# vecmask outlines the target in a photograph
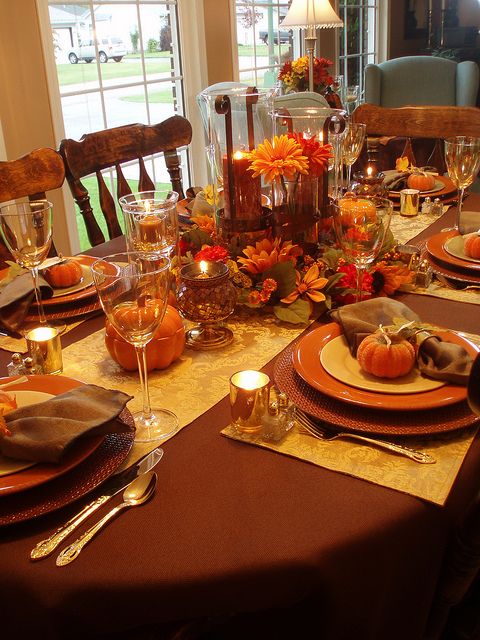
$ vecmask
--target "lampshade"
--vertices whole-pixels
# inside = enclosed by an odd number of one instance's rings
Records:
[[[323,28],[343,27],[343,22],[338,16],[330,4],[329,0],[293,0],[291,5],[285,17],[281,23],[281,26],[304,28],[306,27]]]

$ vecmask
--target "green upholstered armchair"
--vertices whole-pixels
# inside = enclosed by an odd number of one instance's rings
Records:
[[[458,63],[444,58],[429,56],[409,56],[388,60],[379,64],[368,64],[365,69],[365,102],[386,107],[399,107],[407,105],[468,106],[475,106],[479,84],[479,69],[476,63],[471,61],[466,61]]]

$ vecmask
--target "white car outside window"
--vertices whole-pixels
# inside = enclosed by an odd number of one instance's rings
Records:
[[[97,42],[99,62],[103,63],[107,63],[110,58],[116,62],[120,62],[127,52],[126,47],[122,39],[117,36],[101,37]],[[78,47],[73,47],[68,53],[68,58],[71,64],[77,64],[81,59],[90,64],[96,56],[95,44],[93,40],[89,40],[80,43]]]

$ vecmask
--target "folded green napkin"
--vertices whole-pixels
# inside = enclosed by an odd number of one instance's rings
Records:
[[[31,303],[35,300],[35,295],[32,276],[30,272],[26,272],[15,277],[0,290],[0,322],[8,329],[13,332],[17,332],[22,325],[25,317],[28,313]],[[39,283],[42,299],[49,299],[53,294],[53,288],[40,276]]]
[[[332,311],[330,315],[341,327],[349,345],[351,353],[355,357],[360,342],[368,335],[375,332],[381,326],[402,325],[411,322],[411,330],[416,336],[418,348],[417,357],[417,365],[422,374],[431,378],[448,381],[460,385],[467,385],[472,363],[472,358],[462,346],[444,341],[432,332],[424,328],[419,317],[404,304],[393,299],[381,297],[351,304]]]
[[[120,433],[129,431],[131,427],[119,420],[115,420],[132,397],[120,391],[110,390],[91,384],[78,387],[43,402],[22,407],[6,415],[5,420],[10,435],[0,433],[0,452],[7,457],[37,462],[47,462],[58,463],[64,454],[80,437],[105,434],[115,432]]]
[[[391,191],[399,191],[407,187],[407,179],[409,174],[407,172],[403,172],[392,170],[387,173],[384,179],[384,185]]]

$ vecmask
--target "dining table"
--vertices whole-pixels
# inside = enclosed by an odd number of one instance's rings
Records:
[[[216,390],[215,401],[189,420],[178,433],[161,444],[165,455],[155,468],[158,478],[156,493],[146,504],[126,512],[104,529],[82,552],[76,561],[64,567],[55,566],[55,555],[36,562],[29,559],[32,548],[76,513],[88,500],[88,495],[43,514],[0,525],[0,629],[4,638],[38,637],[50,640],[84,638],[165,638],[189,622],[213,638],[297,638],[320,637],[324,640],[419,640],[425,637],[428,617],[448,546],[466,509],[479,491],[480,440],[476,434],[476,417],[471,415],[469,430],[471,438],[453,482],[442,504],[275,449],[226,435],[230,420],[228,377],[204,374],[196,365],[197,353],[186,350],[176,365],[188,368],[187,383],[169,390],[170,409],[181,414],[211,389]],[[480,334],[480,301],[471,290],[471,300],[420,294],[413,289],[394,295],[428,323],[467,335]],[[275,322],[265,328],[255,351],[269,353],[265,361],[245,361],[243,369],[260,368],[274,380],[281,358],[303,337],[332,321],[325,314],[307,327],[285,327],[286,337],[276,345]],[[76,347],[77,379],[92,383],[88,337],[103,331],[105,317],[97,311],[61,337],[64,355]],[[418,246],[455,221],[455,205],[421,231],[412,241]],[[103,256],[124,248],[124,238],[117,238],[87,250],[86,255]],[[352,442],[347,444],[350,457],[360,456],[362,465],[369,466],[368,448]],[[6,377],[11,352],[0,349],[0,373]],[[480,212],[480,195],[470,194],[464,205]],[[398,456],[385,453],[390,475],[395,476]],[[109,386],[122,376],[111,364]],[[0,520],[3,500],[11,506],[16,496],[0,496]],[[163,371],[151,371],[153,384],[167,374]],[[204,354],[213,368],[219,352]],[[385,425],[399,411],[383,411]],[[234,344],[237,338],[234,316],[227,321],[234,329]],[[237,348],[233,362],[240,362],[242,348]],[[414,411],[421,423],[423,408]]]

